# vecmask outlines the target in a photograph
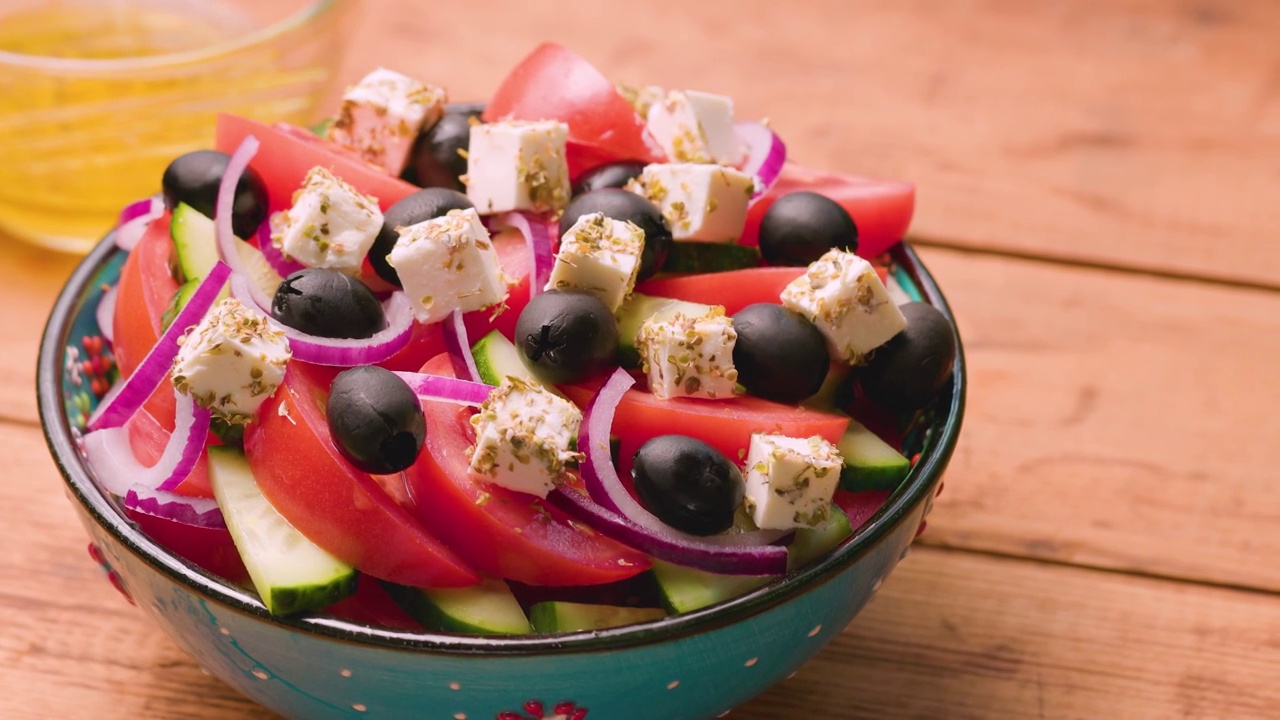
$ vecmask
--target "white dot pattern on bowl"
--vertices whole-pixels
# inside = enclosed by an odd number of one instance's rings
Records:
[[[668,690],[673,690],[680,685],[680,681],[674,680],[666,685]]]
[[[462,712],[458,712],[453,715],[454,720],[467,720],[467,715]]]
[[[353,673],[350,669],[341,669],[339,672],[340,676],[344,678],[348,678],[352,677]]]
[[[457,691],[461,689],[461,684],[455,681],[448,684],[449,689],[452,690]]]
[[[269,674],[264,670],[260,668],[255,668],[252,672],[253,676],[261,680],[265,680],[269,679]]]
[[[358,712],[364,713],[368,709],[366,705],[357,703],[352,705],[352,709]]]
[[[875,593],[879,591],[883,584],[883,578],[877,578],[873,583],[871,587],[871,593]]]
[[[759,659],[758,657],[752,657],[744,663],[744,667],[748,667],[748,668],[752,667],[758,663]]]
[[[811,629],[808,633],[808,637],[813,638],[821,632],[823,626],[820,624]]]
[[[231,632],[228,628],[224,627],[220,627],[219,630],[220,633],[225,636],[230,636]]]

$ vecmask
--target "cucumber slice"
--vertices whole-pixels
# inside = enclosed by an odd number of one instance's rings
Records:
[[[389,594],[410,616],[429,629],[478,635],[519,635],[534,632],[531,624],[507,583],[498,579],[486,579],[482,584],[467,588],[429,589],[413,588],[383,583]]]
[[[603,629],[660,619],[666,616],[663,610],[656,608],[643,608],[590,604],[561,601],[547,601],[533,604],[529,611],[529,618],[535,631],[539,633],[556,633]]]
[[[774,578],[766,577],[723,575],[655,560],[651,570],[664,604],[671,613],[682,613],[710,606],[740,596],[765,584]]]
[[[882,490],[895,490],[906,477],[910,469],[910,461],[891,446],[855,420],[851,420],[849,426],[837,445],[844,462],[840,479],[840,489],[851,491]]]
[[[178,264],[187,283],[197,282],[206,276],[219,259],[215,238],[215,227],[212,220],[185,203],[179,203],[172,212],[170,227],[170,233],[175,245]]]
[[[760,264],[760,254],[757,248],[733,244],[698,242],[675,242],[662,268],[663,273],[711,273],[755,267]]]
[[[566,397],[552,385],[543,383],[523,360],[514,344],[498,331],[494,330],[472,345],[472,352],[481,382],[497,387],[504,377],[511,376],[536,386],[540,386],[560,397]]]
[[[624,302],[617,312],[617,323],[619,338],[619,362],[625,367],[638,367],[641,363],[635,347],[635,339],[643,323],[649,318],[668,319],[679,313],[696,316],[706,314],[713,306],[662,297],[645,295],[641,293],[633,293]]]
[[[847,516],[840,507],[832,504],[828,519],[815,528],[802,528],[796,531],[793,541],[788,547],[788,570],[793,571],[803,567],[834,548],[853,534],[853,529]]]
[[[295,529],[274,509],[260,491],[247,461],[239,451],[222,446],[208,448],[208,462],[210,481],[234,543],[264,604],[272,615],[286,615],[327,606],[352,594],[356,587],[356,571],[314,544]]]

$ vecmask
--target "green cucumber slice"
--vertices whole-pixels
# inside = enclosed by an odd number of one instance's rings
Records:
[[[286,615],[323,607],[349,596],[356,590],[356,570],[317,546],[292,527],[270,504],[260,491],[247,461],[239,451],[221,445],[208,448],[208,465],[211,484],[234,543],[267,610],[274,615]]]
[[[670,273],[713,273],[755,267],[760,264],[760,254],[757,248],[730,243],[686,242],[674,242],[661,272]]]
[[[431,589],[413,588],[384,583],[389,594],[406,612],[425,627],[442,631],[481,635],[519,635],[532,633],[533,629],[521,606],[507,584],[500,579],[487,579],[479,585],[463,588]]]
[[[215,238],[215,226],[212,220],[185,203],[179,203],[172,212],[170,226],[170,233],[175,245],[178,264],[187,283],[197,282],[208,274],[219,259]]]
[[[656,608],[641,608],[557,601],[546,601],[531,605],[529,612],[529,618],[535,631],[539,633],[557,633],[604,629],[660,619],[666,616],[663,610]]]
[[[651,571],[666,607],[671,613],[682,613],[710,606],[740,596],[765,584],[775,578],[767,577],[723,575],[655,560]]]
[[[705,315],[713,306],[662,297],[645,295],[641,293],[633,293],[624,302],[617,312],[617,324],[619,339],[619,362],[625,367],[638,367],[641,363],[635,347],[635,339],[643,323],[650,318],[668,319],[679,313],[695,316]]]
[[[910,469],[910,461],[891,446],[855,420],[851,420],[849,426],[837,445],[844,462],[840,479],[840,488],[848,491],[895,490],[906,477]]]
[[[853,534],[853,529],[847,516],[839,506],[832,504],[828,519],[816,527],[798,529],[795,533],[794,539],[788,547],[788,570],[793,571],[803,567],[830,551]]]

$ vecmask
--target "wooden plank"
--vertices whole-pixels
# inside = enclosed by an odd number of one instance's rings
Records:
[[[439,32],[441,27],[470,27],[475,17],[503,18],[508,4],[497,0],[435,6],[429,14],[418,11],[416,0],[372,0],[342,75],[350,81],[380,62],[446,84],[458,99],[486,98],[511,66],[543,38],[573,46],[615,80],[706,89],[734,96],[740,117],[771,117],[797,160],[833,170],[913,180],[921,188],[913,234],[936,242],[1280,286],[1280,252],[1271,241],[1280,222],[1280,186],[1271,160],[1280,154],[1280,7],[1265,0],[1026,2],[1018,0],[884,0],[783,3],[760,0],[689,3],[681,0],[590,4],[546,0],[514,22],[487,23],[483,34]],[[633,33],[601,31],[608,28],[637,28]]]
[[[1280,556],[1280,485],[1275,482],[1280,450],[1270,439],[1280,436],[1280,422],[1269,399],[1280,397],[1280,378],[1273,369],[1280,354],[1280,294],[933,249],[923,254],[957,312],[972,376],[964,431],[926,542],[1280,591],[1280,565],[1261,559]]]

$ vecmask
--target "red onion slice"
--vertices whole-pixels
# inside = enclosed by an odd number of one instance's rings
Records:
[[[293,359],[321,365],[347,367],[379,363],[393,356],[410,342],[414,317],[408,300],[402,291],[393,292],[383,306],[388,326],[369,338],[327,338],[305,333],[279,323],[274,323],[288,338]],[[270,318],[270,304],[261,304],[253,293],[263,294],[246,275],[235,274],[231,279],[231,295],[250,307],[256,307]]]
[[[443,332],[447,353],[451,362],[455,375],[459,378],[475,382],[480,382],[480,376],[471,347],[462,311],[456,310],[444,321]]]
[[[263,222],[259,227],[257,234],[257,247],[270,267],[283,279],[294,273],[307,267],[296,261],[286,257],[282,251],[274,245],[271,239],[270,220]]]
[[[543,218],[519,212],[509,212],[495,217],[493,224],[495,228],[512,227],[520,231],[524,237],[529,248],[532,265],[530,279],[530,298],[542,292],[549,279],[554,264],[553,243],[551,224]]]
[[[226,264],[218,262],[201,281],[187,302],[132,374],[120,384],[120,390],[110,397],[105,397],[88,421],[88,430],[95,430],[122,426],[147,400],[167,375],[179,350],[181,337],[191,327],[197,325],[215,302],[231,271]]]
[[[249,273],[236,246],[236,239],[233,228],[233,209],[236,186],[259,147],[259,142],[253,135],[247,135],[232,155],[220,183],[215,209],[214,221],[216,242],[220,259],[230,267],[234,275],[247,277]],[[260,308],[270,308],[270,300],[256,283],[249,283],[246,288],[255,305]]]
[[[456,402],[462,404],[478,406],[483,403],[495,388],[483,383],[448,377],[405,371],[396,371],[393,373],[406,382],[414,393],[421,398]]]
[[[118,286],[111,286],[102,294],[95,312],[95,316],[101,336],[109,343],[113,342],[114,334],[113,330],[114,316],[118,292]]]
[[[209,498],[189,497],[170,492],[156,490],[141,484],[135,484],[129,488],[123,499],[125,508],[168,520],[201,528],[226,528],[225,521],[222,513],[215,500]]]
[[[195,404],[190,396],[175,391],[175,427],[159,460],[151,467],[143,466],[133,453],[127,428],[121,425],[93,431],[84,436],[83,441],[87,460],[104,489],[118,496],[125,496],[134,484],[161,491],[172,491],[188,476],[199,460],[204,449],[211,418],[210,411]]]
[[[142,236],[151,222],[163,215],[166,210],[163,201],[158,195],[131,203],[121,210],[114,234],[114,241],[116,246],[126,251],[131,251]]]
[[[776,182],[786,161],[787,153],[785,144],[777,134],[761,123],[750,121],[740,121],[735,124],[735,130],[747,149],[748,155],[741,171],[757,178],[757,186],[752,198],[754,200],[765,194]]]

